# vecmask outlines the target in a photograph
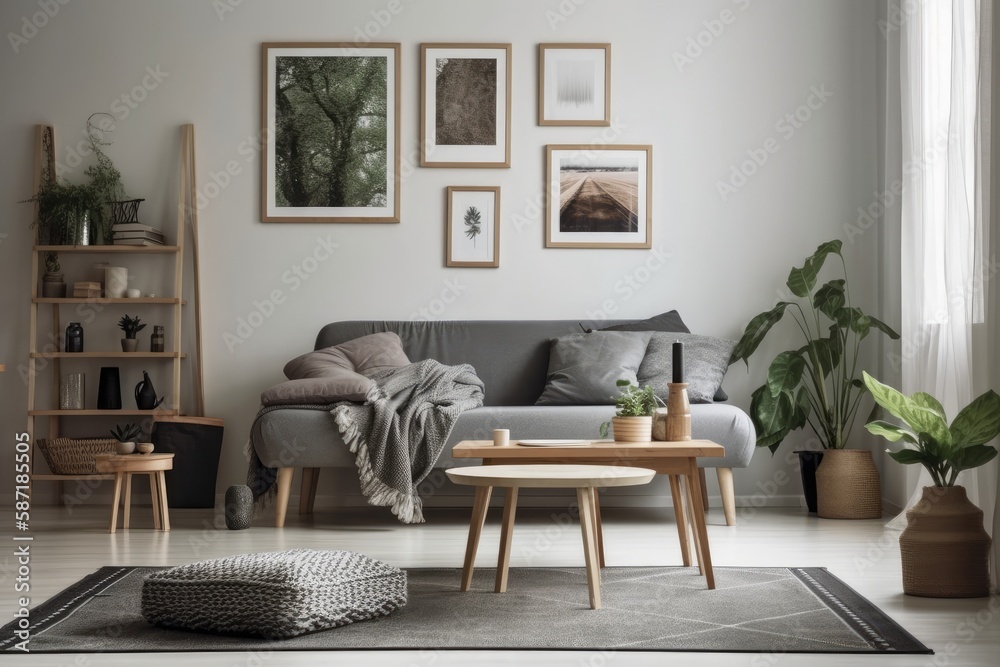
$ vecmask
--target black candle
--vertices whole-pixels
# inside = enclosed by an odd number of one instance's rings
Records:
[[[673,383],[683,383],[683,343],[679,341],[674,341],[672,349],[672,379]]]

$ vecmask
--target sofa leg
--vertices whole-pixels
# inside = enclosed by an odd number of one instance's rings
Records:
[[[705,468],[699,468],[699,473],[702,496],[703,505],[706,512],[709,508],[709,500],[707,488]]]
[[[277,478],[277,491],[275,521],[275,526],[279,528],[284,526],[291,487],[293,474],[295,469],[291,467],[278,469]]]
[[[718,467],[717,472],[718,480],[721,493],[726,522],[727,526],[734,526],[736,522],[735,498],[732,469],[728,468]]]
[[[307,515],[313,513],[320,468],[303,468],[299,504],[299,515]]]

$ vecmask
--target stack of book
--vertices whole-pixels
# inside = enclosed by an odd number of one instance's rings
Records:
[[[139,246],[164,245],[165,239],[163,233],[159,230],[149,225],[138,223],[119,223],[112,226],[113,236],[113,243],[117,245],[135,245]]]
[[[75,282],[73,285],[73,298],[100,298],[101,294],[101,283],[99,282],[83,281],[85,282]]]

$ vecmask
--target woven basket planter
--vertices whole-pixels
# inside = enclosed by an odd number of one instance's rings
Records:
[[[816,472],[817,496],[817,513],[819,517],[833,519],[873,519],[882,517],[880,476],[872,458],[871,452],[866,450],[829,449],[824,451],[822,461]]]
[[[988,596],[990,587],[989,564],[990,538],[983,526],[983,511],[969,501],[964,486],[950,487],[924,487],[921,500],[907,512],[908,525],[899,538],[900,544],[904,593],[915,596],[947,598],[971,598]]]
[[[112,454],[116,453],[118,441],[114,439],[92,439],[56,438],[54,439],[38,439],[36,442],[53,474],[72,475],[97,474],[95,458],[98,454]]]
[[[614,417],[612,420],[612,430],[615,442],[649,442],[652,440],[653,416],[642,416],[638,417]]]

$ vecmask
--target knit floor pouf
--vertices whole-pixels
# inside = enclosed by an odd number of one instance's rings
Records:
[[[141,613],[148,622],[163,626],[219,633],[257,636],[271,639],[286,638],[384,616],[405,605],[407,600],[407,579],[404,571],[363,555],[350,552],[298,549],[281,552],[247,554],[193,563],[154,573],[143,581]]]

